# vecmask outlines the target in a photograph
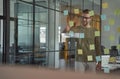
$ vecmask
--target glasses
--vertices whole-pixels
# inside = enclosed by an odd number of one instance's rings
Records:
[[[92,17],[87,17],[81,16],[82,19],[90,19]]]

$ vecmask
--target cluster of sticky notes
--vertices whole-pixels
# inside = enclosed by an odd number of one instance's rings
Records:
[[[118,27],[117,30],[117,32],[120,32],[120,27]]]
[[[95,50],[95,45],[94,44],[90,44],[89,48],[90,46],[90,50]]]
[[[110,35],[109,38],[110,41],[114,41],[115,39],[116,38],[112,35]]]
[[[74,22],[73,21],[69,21],[69,25],[70,27],[74,26]]]
[[[105,48],[107,49],[104,49],[104,54],[109,54],[109,49]]]
[[[109,19],[109,25],[114,25],[115,24],[115,20],[113,19]]]
[[[87,58],[88,61],[93,61],[93,56],[92,55],[88,55]]]
[[[110,26],[109,25],[105,25],[104,28],[105,31],[110,31]]]
[[[97,62],[101,61],[101,56],[96,56],[96,60]]]
[[[106,20],[106,15],[104,14],[101,15],[101,20]]]
[[[110,57],[109,60],[109,62],[116,62],[116,57]]]
[[[64,15],[68,15],[68,10],[65,10],[63,11]]]
[[[81,13],[80,12],[79,9],[74,9],[74,13],[77,14]]]
[[[82,49],[78,49],[78,55],[82,55],[83,54],[83,50]]]
[[[80,38],[84,38],[85,37],[84,33],[80,33]]]
[[[95,36],[100,36],[100,31],[95,31]]]
[[[107,67],[104,68],[104,73],[110,73],[110,69]]]
[[[108,8],[108,4],[109,3],[106,2],[102,3],[102,8]]]
[[[92,9],[89,13],[90,16],[94,16],[94,11]]]

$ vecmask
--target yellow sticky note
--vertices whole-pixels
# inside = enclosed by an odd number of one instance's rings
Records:
[[[89,13],[90,16],[94,16],[94,11],[92,9]]]
[[[118,27],[117,30],[117,32],[120,32],[120,27]]]
[[[93,56],[92,55],[88,55],[87,57],[88,61],[93,61]]]
[[[116,62],[116,57],[110,57],[109,60],[109,62]]]
[[[104,49],[104,54],[109,54],[109,49],[105,48],[107,49]]]
[[[115,11],[114,9],[114,15],[120,15],[120,9],[116,9]]]
[[[100,36],[100,31],[95,31],[95,36]]]
[[[95,50],[95,45],[93,44],[90,45],[90,50]]]
[[[80,12],[79,9],[74,9],[74,13],[77,14],[81,13]]]
[[[73,21],[69,21],[69,25],[71,28],[74,24],[74,22]]]
[[[109,3],[106,2],[102,3],[102,8],[108,8],[108,4]]]
[[[83,50],[82,49],[78,49],[78,55],[82,55],[83,54]]]
[[[118,46],[117,44],[117,49],[120,50],[120,43]]]
[[[110,35],[109,38],[110,41],[114,41],[115,39],[116,38],[112,35]]]
[[[109,19],[109,25],[114,25],[115,24],[115,20],[113,19]]]

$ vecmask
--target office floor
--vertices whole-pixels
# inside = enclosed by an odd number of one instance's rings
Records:
[[[89,72],[85,73],[75,72],[68,70],[65,71],[61,70],[48,69],[39,67],[37,66],[27,66],[11,65],[7,66],[9,65],[0,65],[0,79],[120,79],[120,70],[112,71],[111,73],[107,74],[103,73],[102,71],[100,72],[95,73]]]

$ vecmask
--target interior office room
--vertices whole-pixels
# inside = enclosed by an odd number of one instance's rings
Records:
[[[25,73],[20,77],[24,79],[30,78],[28,79],[34,79],[31,77],[27,77],[24,74],[28,75],[32,75],[38,76],[39,79],[43,78],[48,79],[45,75],[40,76],[39,73],[45,74],[49,74],[48,77],[51,78],[57,78],[56,76],[68,78],[79,78],[83,76],[86,79],[90,77],[94,79],[98,78],[109,79],[118,79],[120,71],[120,21],[120,9],[119,0],[0,0],[0,79],[9,79],[10,77],[13,79],[19,79],[20,72]],[[84,51],[80,47],[86,38],[85,34],[80,32],[72,31],[70,29],[75,27],[75,24],[82,25],[83,11],[85,9],[89,10],[89,14],[91,18],[90,24],[95,30],[94,35],[95,39],[97,37],[100,43],[94,41],[95,44],[90,44],[89,49],[92,51],[96,51],[96,55],[94,59],[92,55],[87,55],[86,59],[88,63],[91,62],[95,61],[94,68],[95,66],[95,73],[91,71],[83,72],[79,72],[82,68],[80,63],[75,64],[80,60],[84,60],[84,58],[79,58],[84,55]],[[82,66],[88,67],[88,64]],[[11,72],[16,74],[15,77],[14,74],[10,74]],[[83,42],[79,43],[81,39]],[[97,56],[99,50],[100,54]],[[90,35],[89,32],[85,33]],[[45,70],[42,73],[41,70]],[[75,18],[77,15],[77,19]],[[8,75],[8,77],[4,75]]]

